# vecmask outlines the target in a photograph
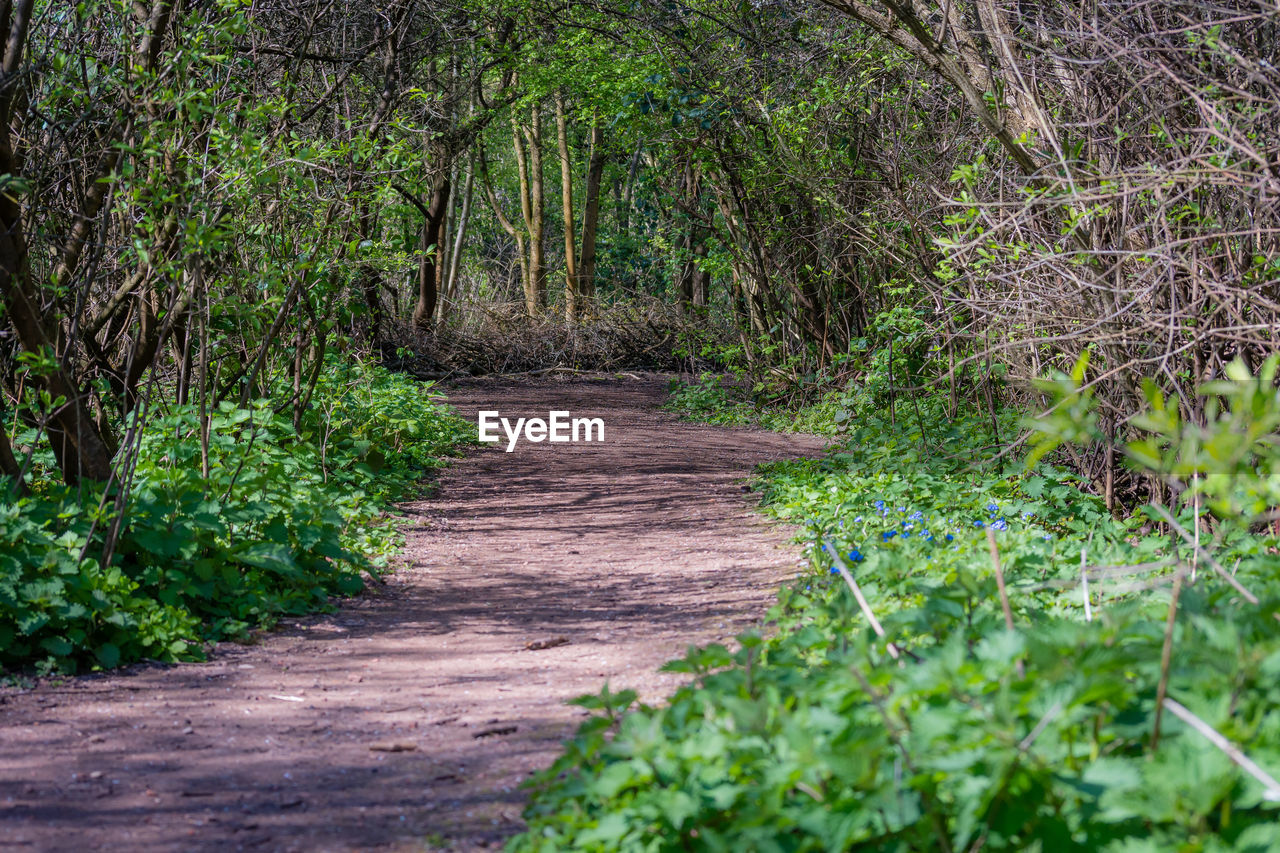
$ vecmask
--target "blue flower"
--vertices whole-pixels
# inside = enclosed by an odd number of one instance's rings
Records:
[[[993,514],[999,511],[999,506],[995,503],[991,503],[986,506],[988,512]]]
[[[885,542],[889,541],[892,538],[897,535],[897,530],[890,530],[882,532],[882,541]]]
[[[860,562],[865,559],[864,555],[859,550],[855,549],[850,551],[847,558],[852,562]]]
[[[1034,517],[1034,512],[1029,511],[1025,511],[1021,514],[1023,519],[1029,519]]]
[[[881,500],[874,501],[874,506],[878,509],[883,510],[885,507],[885,501]]]
[[[839,574],[839,568],[835,566],[832,566],[829,573],[833,575]]]
[[[933,541],[934,538],[932,533],[928,531],[922,531],[921,536],[926,541]]]
[[[953,541],[954,537],[951,533],[949,533],[945,535],[945,541],[949,542]]]
[[[898,513],[899,512],[905,512],[907,508],[901,506],[897,508]]]
[[[902,538],[905,539],[911,538],[912,534],[908,531],[904,531],[902,534]]]
[[[1000,531],[1008,530],[1008,526],[1007,522],[1004,518],[1000,518],[991,524],[992,529]]]
[[[828,548],[826,544],[822,544],[824,545],[821,545],[821,551],[825,553],[829,552],[828,551]]]
[[[986,526],[985,525],[984,522],[980,520],[976,520],[975,522],[974,520],[974,526],[978,528],[982,528]]]
[[[864,518],[860,515],[855,517],[854,522],[857,523],[862,523]]]
[[[921,511],[917,510],[908,517],[909,520],[915,521],[919,521],[923,519],[923,515]]]

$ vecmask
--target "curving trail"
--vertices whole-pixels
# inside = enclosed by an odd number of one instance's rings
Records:
[[[780,527],[764,524],[742,484],[757,462],[818,452],[820,438],[688,425],[661,411],[665,381],[585,379],[475,382],[454,389],[450,400],[473,421],[479,408],[546,418],[549,408],[605,419],[604,444],[519,444],[511,454],[487,448],[445,470],[435,498],[405,507],[412,516],[404,567],[373,593],[348,602],[335,614],[292,621],[254,646],[221,645],[206,664],[143,666],[24,689],[0,688],[0,851],[408,850],[493,848],[520,827],[520,781],[552,760],[583,714],[564,701],[602,686],[635,688],[650,702],[669,694],[683,678],[655,670],[690,644],[723,640],[758,622],[799,558]]]

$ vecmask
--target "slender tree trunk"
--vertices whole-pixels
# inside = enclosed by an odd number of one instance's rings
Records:
[[[546,289],[544,222],[544,189],[541,138],[541,107],[536,104],[531,109],[530,124],[522,127],[514,114],[512,118],[513,142],[520,188],[521,209],[527,235],[527,260],[522,260],[526,306],[529,316],[539,315],[545,305]]]
[[[171,336],[174,346],[174,354],[179,364],[176,402],[180,405],[185,405],[189,399],[191,375],[194,363],[193,344],[189,326],[189,307],[187,312],[175,322]],[[191,286],[192,273],[188,269],[184,274],[184,289]],[[195,258],[194,264],[200,264],[200,258]]]
[[[707,253],[706,240],[709,233],[695,218],[702,204],[701,179],[691,159],[685,167],[681,183],[681,205],[689,217],[689,223],[681,241],[683,245],[685,259],[682,265],[678,283],[680,298],[683,305],[701,307],[707,305],[708,293],[707,276],[699,266],[698,261],[705,258]]]
[[[489,175],[484,145],[482,140],[477,149],[478,161],[484,191],[495,217],[502,228],[515,241],[521,284],[526,300],[526,309],[529,309],[530,275],[524,233],[504,212],[492,185]],[[513,135],[520,182],[522,216],[527,208],[527,197],[522,144],[515,120],[513,119]]]
[[[442,220],[437,239],[435,274],[437,299],[435,316],[442,319],[447,312],[447,301],[445,289],[447,276],[452,257],[453,230],[456,226],[457,192],[451,192],[443,213]],[[451,188],[458,185],[459,166],[456,161],[450,166],[449,181]]]
[[[698,261],[705,261],[708,252],[707,241],[709,235],[705,228],[695,225],[691,230],[691,238],[693,242],[691,266],[691,290],[692,302],[695,307],[705,307],[709,304],[710,276],[702,267]]]
[[[418,275],[418,294],[412,318],[416,327],[427,331],[431,326],[438,298],[437,283],[437,266],[441,229],[450,197],[451,186],[446,172],[442,172],[436,183],[432,196],[424,214],[420,243],[421,251]]]
[[[622,207],[619,219],[622,232],[626,233],[629,229],[629,218],[634,202],[634,191],[640,163],[644,150],[644,143],[642,139],[638,144],[630,162],[627,179],[622,199]]]
[[[456,286],[463,246],[468,228],[473,197],[475,172],[474,157],[468,161],[462,196],[461,209],[458,218],[443,291],[443,295],[446,302],[441,306],[440,313],[442,320],[446,318],[447,313],[456,297]]]
[[[706,229],[692,223],[681,241],[687,257],[682,265],[678,285],[681,302],[686,306],[705,307],[709,299],[709,276],[700,266],[698,262],[706,258],[707,250],[706,240],[708,235]]]
[[[693,241],[692,228],[684,231],[680,236],[678,246],[681,254],[687,257],[681,264],[676,284],[676,288],[682,310],[687,310],[692,303],[693,296],[692,289],[693,283],[692,279],[693,265],[691,259],[691,248]]]
[[[451,191],[445,204],[437,236],[435,266],[436,312],[442,320],[448,311],[446,288],[448,270],[451,264],[453,231],[456,227],[457,194]],[[448,63],[447,81],[444,88],[448,94],[450,127],[456,128],[459,124],[458,99],[456,94],[459,84],[459,59],[456,52],[451,51]],[[449,156],[448,183],[450,187],[457,187],[460,167],[456,156]]]
[[[604,167],[603,133],[598,116],[593,116],[583,212],[578,292],[582,309],[588,310],[595,295],[596,256],[601,186]]]
[[[545,250],[545,187],[543,163],[541,116],[541,107],[536,103],[531,111],[531,122],[526,131],[529,143],[530,184],[531,188],[530,199],[533,215],[529,230],[530,273],[535,295],[535,313],[540,313],[546,304],[547,292]]]
[[[579,283],[575,244],[573,198],[573,172],[568,139],[568,124],[564,99],[561,93],[555,95],[555,113],[561,176],[563,228],[566,276],[566,319],[571,322],[577,319],[579,312]]]

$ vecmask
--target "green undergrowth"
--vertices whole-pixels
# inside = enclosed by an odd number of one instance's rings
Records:
[[[703,374],[695,383],[673,379],[670,385],[670,397],[663,408],[679,413],[690,420],[725,426],[756,426],[780,432],[799,432],[835,436],[841,431],[848,416],[840,414],[846,411],[846,394],[833,390],[823,393],[816,401],[781,405],[760,404],[743,386],[731,379],[714,374]]]
[[[666,667],[693,678],[661,707],[637,705],[631,691],[583,697],[577,703],[595,712],[552,767],[535,778],[527,831],[509,844],[512,851],[592,850],[915,851],[1263,851],[1280,849],[1280,795],[1244,772],[1201,733],[1166,708],[1154,738],[1174,561],[1191,562],[1190,547],[1154,529],[1149,517],[1117,521],[1064,470],[990,460],[988,424],[964,420],[943,427],[866,419],[845,444],[821,459],[765,465],[759,485],[767,513],[802,526],[811,566],[779,595],[769,635],[741,634],[738,648],[698,647]],[[1253,604],[1200,560],[1182,588],[1173,624],[1166,695],[1274,775],[1280,775],[1280,572],[1275,540],[1220,523],[1216,557],[1259,602]],[[877,636],[825,545],[834,546],[885,633]],[[1007,627],[987,533],[994,533],[1012,624]],[[1081,581],[1082,560],[1090,568],[1089,605]]]
[[[690,383],[674,377],[669,384],[670,397],[663,408],[680,414],[688,420],[726,426],[755,426],[778,432],[798,432],[836,437],[845,435],[853,423],[865,421],[893,408],[894,404],[886,390],[874,381],[876,377],[870,376],[844,387],[827,375],[816,375],[800,385],[804,393],[793,393],[782,388],[780,382],[752,383],[743,377],[705,373]],[[924,424],[950,419],[944,399],[933,394],[905,405],[899,400],[900,415],[909,424],[928,432]],[[1017,416],[1007,411],[1004,416],[1016,422]]]
[[[424,475],[467,439],[469,431],[430,387],[372,365],[331,359],[296,430],[291,409],[262,398],[243,408],[226,402],[208,414],[207,450],[202,448],[200,415],[195,406],[176,406],[146,421],[121,514],[113,510],[118,486],[104,499],[102,490],[53,486],[40,473],[53,459],[35,455],[26,493],[15,498],[11,481],[0,480],[0,611],[0,668],[67,672],[143,659],[167,661],[200,658],[205,642],[243,637],[251,627],[270,626],[279,616],[329,607],[330,598],[360,591],[364,573],[378,573],[399,545],[396,516],[387,513],[393,502],[419,492]],[[18,435],[18,448],[36,443],[34,434]]]

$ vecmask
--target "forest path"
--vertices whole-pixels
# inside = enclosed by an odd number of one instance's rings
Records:
[[[552,408],[605,419],[605,443],[519,444],[512,454],[488,447],[445,469],[434,498],[405,507],[413,517],[402,567],[385,585],[330,614],[292,621],[254,646],[222,644],[205,664],[142,666],[23,689],[0,688],[0,850],[80,851],[391,850],[474,849],[497,845],[520,827],[521,780],[552,761],[583,715],[565,701],[609,683],[657,702],[683,680],[656,670],[691,644],[723,640],[759,621],[780,584],[795,573],[798,555],[782,528],[765,524],[742,485],[756,463],[817,452],[820,438],[686,424],[657,409],[665,395],[663,380],[476,381],[452,390],[450,401],[474,421],[478,409],[497,409],[504,416],[545,417]]]

